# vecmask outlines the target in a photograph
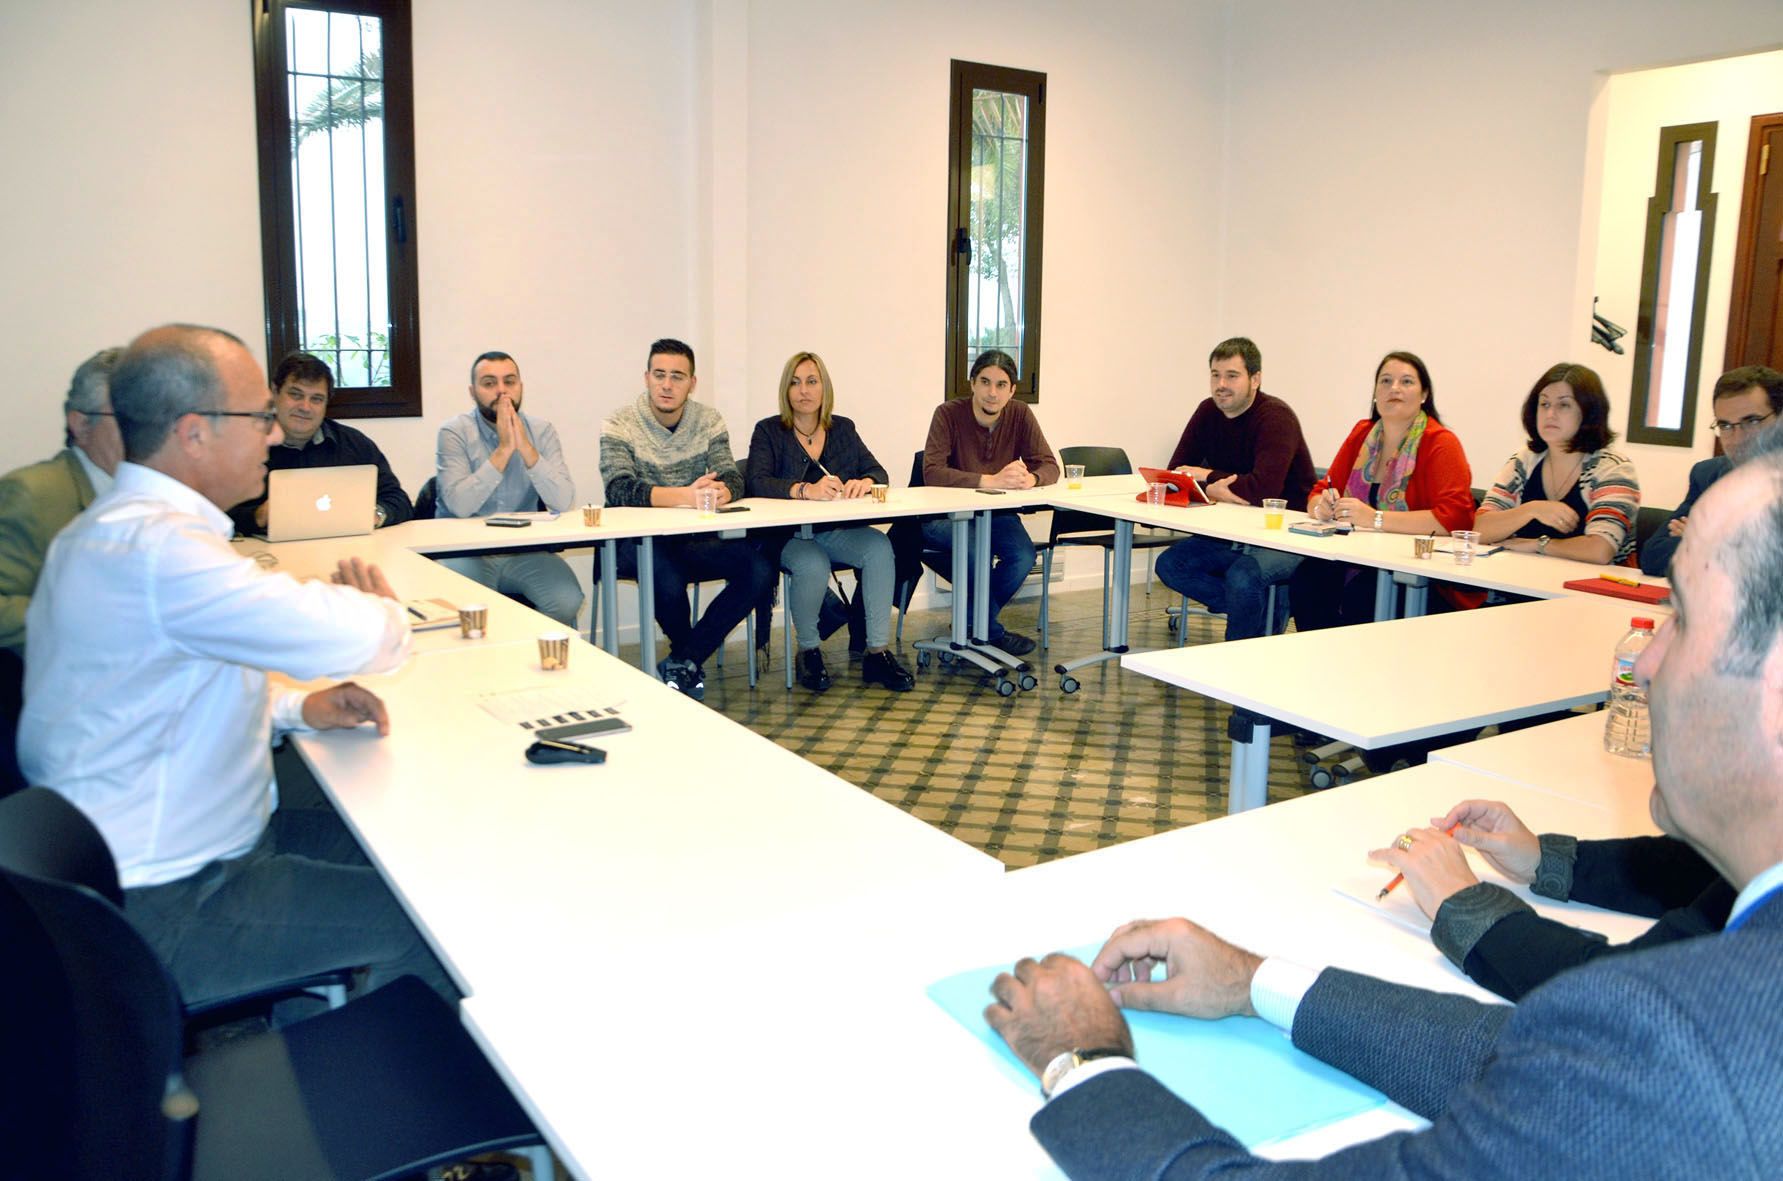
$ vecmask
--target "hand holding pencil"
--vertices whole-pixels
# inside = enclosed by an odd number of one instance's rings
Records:
[[[1478,879],[1467,862],[1464,847],[1451,835],[1460,822],[1456,821],[1444,829],[1432,827],[1409,829],[1386,848],[1370,851],[1371,859],[1385,862],[1399,872],[1379,893],[1382,899],[1403,881],[1411,888],[1415,900],[1424,914],[1433,919],[1441,905],[1451,895],[1478,883]]]

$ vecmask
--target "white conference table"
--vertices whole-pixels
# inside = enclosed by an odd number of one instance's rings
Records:
[[[1115,522],[1109,611],[1111,622],[1106,654],[1057,665],[1061,677],[1090,662],[1127,653],[1133,529],[1139,525],[1262,547],[1310,558],[1351,562],[1376,569],[1375,620],[1386,621],[1398,615],[1396,585],[1406,586],[1406,615],[1423,615],[1430,580],[1451,582],[1485,590],[1538,598],[1550,598],[1585,594],[1565,587],[1565,582],[1605,575],[1633,579],[1635,572],[1626,567],[1593,565],[1508,550],[1477,556],[1469,566],[1458,566],[1445,548],[1451,543],[1445,537],[1436,539],[1437,551],[1429,560],[1414,557],[1411,535],[1357,529],[1348,534],[1318,537],[1294,533],[1288,527],[1309,517],[1305,512],[1286,510],[1282,529],[1266,529],[1262,508],[1227,504],[1179,506],[1143,504],[1130,494],[1104,494],[1098,489],[1069,506],[1107,516]],[[1639,582],[1666,585],[1662,579],[1637,578]],[[1637,613],[1647,605],[1627,603]]]
[[[1607,657],[1629,625],[1630,603],[1595,595],[1576,595],[1474,611],[1446,613],[1188,648],[1126,654],[1122,666],[1257,714],[1249,741],[1234,740],[1228,810],[1239,811],[1265,804],[1271,718],[1370,749],[1414,741],[1601,701],[1607,696]]]
[[[924,995],[928,984],[959,971],[1101,941],[1116,926],[1135,917],[1185,914],[1250,948],[1489,1000],[1419,934],[1338,893],[1332,884],[1355,877],[1384,884],[1391,872],[1367,861],[1366,852],[1464,798],[1495,790],[1536,828],[1599,838],[1640,832],[1645,813],[1554,796],[1457,768],[1432,765],[1352,784],[1342,789],[1012,872],[985,889],[912,899],[845,903],[786,922],[760,921],[684,942],[672,961],[644,958],[621,978],[593,969],[509,979],[466,1000],[463,1018],[573,1172],[588,1177],[745,1172],[788,1177],[1059,1176],[1025,1127],[1040,1102],[1035,1085],[1014,1082],[984,1047]],[[1392,1106],[1261,1148],[1275,1158],[1314,1155],[1421,1122]],[[1538,909],[1623,941],[1646,929],[1648,920],[1538,899]]]
[[[366,729],[292,735],[296,746],[461,989],[473,995],[492,981],[566,969],[568,962],[616,967],[671,957],[680,945],[764,916],[790,916],[838,902],[966,889],[1001,878],[1001,863],[676,692],[644,673],[575,638],[568,670],[548,673],[539,666],[536,633],[561,627],[535,612],[492,596],[488,639],[464,640],[456,628],[417,633],[413,658],[394,674],[356,678],[386,701],[393,732],[381,740]],[[569,696],[582,707],[617,707],[634,730],[589,741],[608,752],[606,764],[533,766],[523,760],[527,734],[481,708],[480,698],[527,691]],[[346,549],[381,561],[400,596],[469,598],[476,584],[380,538],[354,542],[275,547],[283,568],[297,574],[322,572]]]
[[[490,527],[484,518],[447,518],[406,522],[377,532],[383,547],[398,546],[435,556],[515,550],[598,547],[601,551],[599,588],[603,646],[610,653],[618,653],[617,543],[631,539],[639,542],[638,591],[640,627],[640,668],[655,670],[654,603],[652,553],[655,538],[707,534],[730,536],[769,529],[792,529],[807,537],[814,528],[845,524],[864,524],[915,516],[947,516],[953,523],[952,585],[963,588],[970,577],[988,581],[991,559],[988,529],[978,529],[975,545],[967,545],[971,520],[988,521],[993,511],[1040,509],[1109,494],[1114,490],[1140,486],[1137,476],[1088,477],[1082,489],[1066,490],[1062,484],[1028,490],[989,493],[974,489],[923,487],[890,489],[885,503],[868,497],[829,502],[747,497],[709,516],[686,509],[604,507],[598,526],[583,525],[580,507],[561,514],[522,514],[531,524],[518,528]],[[1028,666],[983,642],[988,630],[988,602],[980,600],[974,618],[968,618],[967,595],[954,594],[950,637],[946,644],[919,643],[916,647],[959,656],[1001,679],[1011,670],[1026,674]],[[1033,678],[1023,678],[1022,687],[1032,688]]]
[[[1652,760],[1617,756],[1605,751],[1602,740],[1607,716],[1602,710],[1431,752],[1431,759],[1539,790],[1574,798],[1601,799],[1608,792],[1644,808],[1655,780]]]

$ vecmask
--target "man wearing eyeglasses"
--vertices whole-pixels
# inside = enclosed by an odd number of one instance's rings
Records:
[[[25,646],[25,616],[50,542],[60,530],[111,486],[112,476],[124,454],[109,396],[109,375],[123,349],[107,347],[86,360],[76,369],[64,404],[66,449],[49,459],[15,470],[0,479],[0,646],[22,654]]]
[[[351,681],[314,692],[268,692],[267,671],[299,680],[396,669],[411,645],[407,617],[378,568],[343,562],[334,586],[264,569],[229,546],[232,526],[224,510],[254,494],[264,482],[268,449],[282,438],[263,372],[238,339],[219,330],[175,324],[144,333],[119,358],[110,385],[124,452],[113,486],[53,541],[27,616],[26,703],[19,724],[19,762],[28,779],[64,795],[94,821],[116,860],[127,916],[162,956],[190,1005],[337,968],[369,965],[371,986],[413,971],[453,998],[450,983],[337,817],[326,809],[278,809],[270,748],[272,730],[390,727],[382,701]]]
[[[1724,373],[1715,384],[1712,398],[1714,418],[1710,426],[1720,439],[1724,454],[1700,461],[1691,468],[1686,496],[1662,530],[1657,530],[1642,547],[1639,564],[1645,574],[1664,576],[1685,530],[1688,516],[1705,490],[1737,465],[1761,432],[1772,427],[1783,408],[1783,374],[1764,366],[1743,366]]]

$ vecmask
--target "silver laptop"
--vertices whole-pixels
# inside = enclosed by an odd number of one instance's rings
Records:
[[[268,473],[268,511],[266,535],[269,543],[370,534],[374,530],[378,467],[363,465],[277,470]]]

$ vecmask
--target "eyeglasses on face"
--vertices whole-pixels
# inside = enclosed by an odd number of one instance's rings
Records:
[[[1718,435],[1725,436],[1741,432],[1753,430],[1776,416],[1774,411],[1763,415],[1753,415],[1731,422],[1717,419],[1711,422],[1710,429]]]
[[[201,412],[204,416],[213,418],[234,417],[253,419],[258,421],[261,433],[269,435],[277,418],[276,412],[269,410],[260,411],[213,411]]]

